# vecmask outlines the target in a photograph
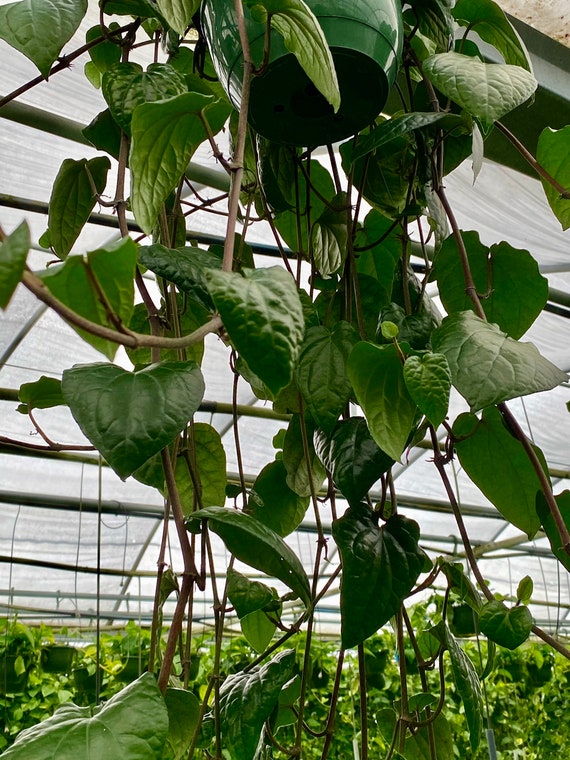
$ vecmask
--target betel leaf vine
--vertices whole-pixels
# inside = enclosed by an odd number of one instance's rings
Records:
[[[318,0],[82,0],[19,0],[0,6],[0,36],[10,47],[3,65],[24,54],[41,76],[0,99],[0,112],[41,81],[47,110],[63,113],[52,81],[74,62],[99,101],[86,126],[65,123],[65,134],[93,146],[88,158],[67,157],[53,172],[41,239],[24,217],[0,235],[0,308],[20,315],[22,287],[102,355],[89,365],[71,342],[60,378],[50,365],[7,395],[41,441],[15,440],[0,422],[2,445],[20,451],[96,461],[125,480],[132,476],[163,504],[149,672],[101,707],[68,706],[18,738],[5,757],[228,758],[232,760],[359,757],[443,759],[459,756],[463,733],[478,760],[485,714],[481,682],[492,675],[496,648],[514,649],[535,635],[570,659],[567,648],[533,618],[536,593],[530,576],[515,579],[512,598],[479,561],[491,555],[462,508],[464,478],[469,479],[476,506],[527,541],[544,531],[562,573],[570,570],[570,492],[554,493],[548,459],[509,402],[536,393],[541,400],[569,378],[552,360],[554,340],[544,350],[527,338],[552,296],[538,250],[521,248],[487,231],[459,228],[445,177],[471,156],[475,179],[485,173],[487,148],[497,131],[510,140],[540,178],[549,205],[563,230],[570,226],[570,126],[545,127],[536,146],[523,144],[537,84],[528,50],[506,15],[493,0],[371,0],[339,4],[342,14],[329,14]],[[256,84],[288,65],[302,88],[287,101],[273,103],[262,135],[248,121]],[[361,92],[363,104],[385,89],[385,103],[341,138],[344,99]],[[455,552],[437,557],[432,508],[436,500]],[[62,410],[77,422],[77,440],[67,444],[54,440]],[[115,225],[116,238],[94,243],[93,222]],[[299,118],[319,125],[305,145],[298,139]],[[334,663],[323,662],[321,633],[335,641]],[[193,688],[192,666],[205,651],[201,686]],[[377,650],[377,631],[393,630],[390,649]],[[460,639],[479,635],[476,662]],[[241,631],[239,658],[228,655],[229,639]],[[363,4],[367,23],[346,16]],[[397,677],[383,678],[392,651]],[[354,738],[343,746],[342,723],[349,724]],[[333,25],[345,25],[339,46]],[[489,63],[489,45],[502,63]],[[269,126],[280,119],[278,141]]]

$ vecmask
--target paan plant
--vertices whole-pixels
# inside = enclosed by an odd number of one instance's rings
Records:
[[[309,95],[334,113],[341,102],[334,62],[311,4],[296,0],[219,0],[215,4],[235,20],[223,30],[239,39],[244,61],[239,114],[214,76],[197,0],[100,0],[100,20],[79,50],[61,55],[88,10],[87,0],[20,0],[0,7],[0,36],[49,78],[83,56],[86,78],[102,92],[102,108],[82,134],[99,152],[96,158],[64,161],[53,185],[42,243],[61,263],[33,272],[26,263],[31,241],[26,221],[2,237],[0,306],[5,309],[19,283],[52,309],[103,355],[100,363],[67,367],[60,382],[43,377],[20,388],[21,411],[36,425],[34,410],[65,404],[94,448],[122,479],[133,477],[165,494],[165,530],[175,531],[184,563],[167,575],[161,550],[149,671],[97,709],[67,705],[17,739],[5,758],[73,757],[157,758],[302,758],[306,744],[320,742],[322,758],[334,756],[336,706],[346,677],[344,651],[357,650],[360,685],[356,735],[362,760],[376,747],[367,696],[367,640],[390,621],[395,630],[399,668],[399,695],[382,718],[390,736],[386,758],[453,758],[453,734],[445,716],[447,660],[463,707],[473,753],[483,738],[482,680],[492,671],[495,645],[514,650],[533,634],[568,657],[566,648],[535,624],[528,608],[533,581],[523,578],[514,600],[498,600],[480,572],[447,466],[454,457],[503,517],[532,538],[542,525],[563,568],[570,569],[569,493],[554,494],[543,454],[526,436],[508,405],[510,399],[554,388],[568,378],[530,343],[519,340],[545,307],[548,286],[531,254],[502,241],[486,247],[474,231],[459,229],[445,187],[445,176],[470,155],[478,171],[490,131],[499,129],[518,145],[500,118],[532,97],[537,85],[523,44],[493,0],[413,0],[396,5],[403,36],[400,72],[383,113],[318,160],[311,145],[297,147],[271,141],[248,126],[248,94],[282,38],[305,72]],[[201,365],[207,334],[223,339],[236,388],[244,383],[288,420],[278,451],[248,484],[240,456],[238,483],[227,483],[224,447],[215,428],[193,419],[205,395]],[[400,513],[391,468],[418,445],[428,445],[456,520],[470,570],[445,558],[429,558],[421,546],[421,525]],[[227,229],[223,251],[194,244],[185,227],[194,210],[211,206],[188,181],[189,163],[200,144],[207,143],[227,176]],[[307,691],[314,669],[315,610],[320,600],[335,589],[340,592],[339,648],[326,717],[320,731],[306,724]],[[541,135],[537,159],[523,150],[542,179],[551,208],[565,229],[570,225],[569,127]],[[208,583],[214,591],[216,652],[205,688],[197,695],[187,688],[192,664],[192,604]],[[121,236],[119,242],[75,256],[74,244],[97,204],[113,206]],[[230,607],[258,655],[222,679],[220,661]],[[447,623],[452,602],[466,604],[485,643],[482,662],[472,661]],[[286,539],[309,512],[317,528],[317,550],[311,577]],[[256,267],[247,235],[259,219],[270,226],[281,261],[268,269]],[[435,617],[409,616],[413,595],[438,583],[447,590]],[[160,642],[162,603],[173,592],[177,604],[165,647]],[[221,538],[233,560],[221,569],[211,562],[212,534]],[[254,24],[265,39],[261,60],[252,60],[247,32]],[[466,400],[468,411],[449,418],[452,388]],[[505,62],[486,63],[476,40],[493,45]],[[443,319],[428,296],[428,283],[434,280],[447,315]],[[341,560],[325,578],[320,574],[333,543]],[[132,61],[132,51],[143,46],[151,52],[146,68]],[[118,346],[126,347],[133,369],[113,363]],[[237,560],[268,579],[255,582],[234,567]],[[236,450],[240,448],[237,389],[233,402]],[[304,631],[302,665],[296,661],[296,633]],[[410,694],[407,678],[415,669],[422,689]],[[144,269],[156,275],[157,292],[148,287]],[[114,188],[107,188],[111,163],[116,167]],[[47,447],[62,448],[41,428]],[[4,108],[22,91],[1,99]],[[379,483],[381,499],[370,496]]]

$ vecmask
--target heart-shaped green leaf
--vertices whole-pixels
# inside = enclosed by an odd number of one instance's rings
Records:
[[[532,74],[518,65],[484,63],[476,58],[453,52],[438,53],[424,61],[423,70],[436,88],[475,117],[479,119],[485,128],[490,128],[495,122],[530,98],[539,84]]]
[[[228,583],[227,588],[228,598],[235,609],[236,613],[240,619],[255,611],[261,610],[275,598],[275,591],[261,582],[252,580],[230,567],[227,573],[227,579]]]
[[[160,760],[163,756],[164,745],[167,738],[169,723],[166,705],[157,685],[154,675],[147,673],[101,705],[94,707],[80,707],[74,704],[67,704],[59,708],[51,717],[20,733],[13,745],[4,751],[3,756],[10,760],[52,760],[56,746],[58,760],[77,760],[81,758],[120,758],[124,760]]]
[[[522,40],[509,21],[498,3],[491,0],[457,0],[452,11],[454,17],[460,25],[465,26],[476,32],[481,39],[493,46],[501,53],[506,63],[520,66],[531,72],[530,59]]]
[[[57,59],[63,47],[72,37],[87,11],[87,0],[20,0],[0,6],[0,37],[14,48],[22,53],[36,65],[43,77],[47,79],[52,65]]]
[[[225,502],[225,489],[227,481],[226,468],[226,456],[220,435],[216,429],[207,423],[195,422],[189,431],[186,442],[179,447],[175,470],[176,480],[184,514],[188,515],[196,508],[196,491],[194,483],[195,477],[199,486],[200,499],[199,504],[204,507],[211,506],[222,506]]]
[[[451,375],[447,361],[444,354],[429,353],[408,357],[404,365],[404,380],[411,397],[419,409],[428,419],[431,424],[435,427],[439,426],[447,415],[451,385]]]
[[[544,129],[539,138],[537,149],[537,160],[560,185],[570,192],[570,125],[558,130],[548,128]],[[542,180],[543,187],[547,198],[553,212],[565,231],[570,227],[570,199],[562,197],[560,193],[547,180]]]
[[[315,433],[315,445],[317,453],[324,465],[331,473],[334,483],[352,506],[357,505],[376,481],[392,466],[395,461],[380,449],[370,434],[365,419],[361,417],[353,417],[347,420],[341,420],[327,436],[321,429]]]
[[[261,653],[265,652],[272,639],[277,627],[275,623],[261,610],[256,610],[240,619],[240,626],[243,634],[249,643],[256,652]]]
[[[342,564],[341,597],[341,627],[342,649],[356,646],[374,633],[395,614],[403,600],[408,594],[422,571],[425,555],[418,545],[419,529],[417,523],[399,515],[392,516],[382,527],[378,527],[378,516],[365,505],[348,508],[344,516],[333,523],[333,536],[341,554]]]
[[[459,115],[442,112],[430,112],[424,113],[418,112],[398,116],[380,123],[374,130],[365,135],[359,137],[358,142],[352,153],[352,161],[356,161],[381,146],[401,136],[419,129],[437,124],[442,128],[452,129],[464,123],[464,118]]]
[[[65,404],[61,389],[61,380],[43,375],[37,381],[23,384],[20,388],[18,396],[22,407],[17,409],[24,413],[37,408],[50,408]]]
[[[228,676],[220,688],[220,721],[225,750],[229,753],[230,760],[248,760],[254,757],[263,726],[277,704],[281,690],[294,674],[295,650],[286,650],[280,652],[260,668]]]
[[[192,17],[200,7],[201,0],[157,0],[157,5],[162,15],[172,29],[182,36],[184,35],[192,21]]]
[[[311,420],[305,418],[303,432],[300,415],[294,414],[291,419],[284,438],[282,460],[286,470],[286,482],[289,488],[301,497],[308,497],[313,492],[318,493],[326,477],[326,472],[319,458],[315,452],[313,442],[314,425]],[[305,454],[305,435],[309,462]]]
[[[300,560],[277,533],[251,516],[235,510],[221,507],[210,507],[194,512],[188,520],[189,529],[195,529],[202,519],[207,520],[212,530],[221,537],[229,551],[241,561],[271,577],[278,578],[297,594],[306,606],[310,605],[311,598],[309,582]]]
[[[484,604],[479,613],[479,626],[482,633],[499,645],[514,650],[530,637],[533,624],[532,616],[528,608],[523,605],[507,608],[502,601],[492,600]]]
[[[221,269],[222,259],[216,254],[197,247],[186,246],[180,249],[169,249],[157,243],[150,246],[142,246],[139,250],[139,262],[161,277],[176,284],[178,288],[188,295],[203,303],[206,308],[213,309],[213,303],[208,291],[209,275],[212,269]]]
[[[513,248],[505,242],[488,247],[480,243],[478,232],[461,232],[462,238],[467,252],[470,268],[477,291],[481,296],[481,304],[489,322],[497,324],[509,337],[518,339],[528,330],[545,306],[548,295],[548,280],[539,273],[538,264],[528,251]],[[439,294],[447,312],[451,313],[475,309],[473,303],[465,291],[464,271],[454,237],[450,236],[445,240],[434,261],[432,277],[437,280]]]
[[[502,332],[497,325],[486,323],[470,311],[464,311],[446,317],[441,326],[435,330],[432,336],[432,349],[446,356],[450,369],[454,386],[469,403],[472,412],[517,397],[552,389],[567,379],[567,375],[542,356],[533,344],[517,342]]]
[[[326,431],[332,430],[352,393],[352,386],[347,373],[348,358],[354,346],[359,340],[358,334],[352,325],[346,322],[340,321],[330,330],[323,326],[312,327],[307,330],[296,373],[297,385],[316,424]]]
[[[81,430],[123,480],[172,441],[192,417],[201,402],[204,390],[204,382],[199,368],[192,362],[166,362],[132,373],[110,364],[78,365],[63,372],[62,394]]]
[[[463,414],[458,417],[453,426],[453,434],[455,438],[455,448],[461,464],[470,478],[506,519],[525,532],[532,538],[541,525],[536,512],[536,493],[542,489],[538,478],[521,443],[506,428],[499,411],[493,406],[484,410],[480,421],[475,415]],[[535,448],[539,457],[546,467],[542,453]]]
[[[188,690],[179,688],[167,688],[165,695],[165,701],[168,712],[169,729],[168,734],[168,742],[173,752],[175,760],[181,760],[188,756],[188,749],[194,733],[200,719],[200,702],[194,693]]]
[[[211,271],[209,284],[210,292],[220,316],[234,346],[250,368],[275,395],[290,382],[294,365],[300,350],[304,332],[304,317],[301,303],[294,280],[286,270],[280,267],[254,270],[244,269],[242,273]]]
[[[311,233],[311,248],[314,266],[323,277],[336,272],[344,263],[347,253],[347,215],[346,206],[347,196],[344,192],[335,197],[314,222]]]
[[[305,514],[309,504],[309,496],[299,496],[287,485],[287,471],[283,462],[280,458],[267,464],[258,475],[253,485],[248,504],[248,513],[280,535],[287,536],[299,525]]]
[[[30,247],[30,232],[27,224],[24,220],[0,245],[0,308],[5,309],[22,277]]]
[[[184,93],[168,100],[141,104],[136,107],[132,115],[131,124],[132,139],[129,163],[132,176],[132,190],[131,195],[133,211],[138,222],[144,232],[150,234],[158,216],[161,207],[179,181],[194,151],[208,136],[204,120],[208,123],[211,134],[216,134],[227,120],[231,107],[226,103],[214,100],[212,96],[195,93]]]
[[[76,160],[68,159],[64,160],[53,184],[49,205],[48,226],[50,244],[61,259],[65,258],[69,253],[90,215],[97,201],[97,194],[104,193],[110,162],[107,157],[97,157],[90,160],[84,159]]]
[[[360,342],[354,348],[349,358],[348,367],[348,374],[353,386],[357,400],[364,412],[372,436],[380,448],[394,460],[399,461],[413,426],[417,410],[404,381],[403,366],[394,346],[390,345],[381,347],[370,343]]]
[[[239,560],[269,576],[281,580],[309,607],[311,599],[311,593],[307,576],[299,559],[278,534],[249,515],[222,507],[209,507],[194,512],[188,520],[188,527],[192,530],[197,529],[200,520],[208,520],[211,529],[220,536],[229,551],[236,555]]]
[[[80,315],[99,325],[114,328],[116,319],[127,326],[130,322],[134,306],[134,276],[137,258],[137,247],[131,238],[127,237],[104,248],[89,252],[86,257],[80,256],[69,256],[64,264],[51,267],[40,276],[53,295]],[[115,356],[118,345],[91,333],[74,327],[78,333],[91,345],[110,359]],[[107,302],[105,306],[101,293]]]
[[[168,64],[156,63],[150,64],[145,72],[139,64],[128,62],[119,62],[106,71],[102,79],[102,91],[112,115],[116,122],[127,134],[131,135],[131,122],[134,109],[142,103],[172,98],[187,92],[186,80],[182,74]]]

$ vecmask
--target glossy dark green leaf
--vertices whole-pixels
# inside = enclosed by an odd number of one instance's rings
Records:
[[[132,139],[129,162],[132,176],[131,201],[136,220],[146,233],[151,233],[161,207],[179,181],[194,151],[208,137],[203,119],[207,121],[211,133],[215,134],[222,128],[230,113],[230,105],[221,101],[215,101],[213,97],[196,93],[184,93],[168,100],[139,104],[132,113],[131,126]]]
[[[123,480],[173,440],[191,418],[201,402],[204,390],[204,382],[199,368],[192,362],[166,362],[132,373],[110,364],[79,365],[63,372],[62,390],[65,400],[81,430]]]
[[[382,527],[378,526],[378,515],[364,505],[348,508],[344,516],[333,523],[333,536],[341,554],[342,564],[341,597],[341,628],[342,648],[355,647],[375,632],[395,614],[403,600],[411,590],[422,570],[425,555],[418,545],[419,528],[416,522],[399,515],[392,516]]]
[[[167,688],[164,698],[168,714],[169,727],[167,741],[174,755],[174,760],[182,760],[187,757],[190,744],[200,716],[200,702],[193,692],[178,688]]]
[[[538,83],[532,74],[519,66],[508,64],[486,63],[473,57],[453,52],[445,52],[429,57],[423,64],[423,71],[435,87],[469,113],[480,120],[484,128],[490,128],[493,123],[529,99],[536,90]]]
[[[403,752],[399,755],[406,760],[431,760],[430,741],[427,725],[411,733],[407,733]],[[455,760],[453,736],[449,722],[443,715],[439,715],[432,723],[433,734],[437,751],[437,760]],[[381,732],[388,745],[392,740],[398,716],[393,708],[382,708],[375,715]]]
[[[253,760],[263,726],[276,705],[282,688],[292,678],[295,661],[295,650],[286,650],[280,652],[260,668],[244,673],[243,672],[228,676],[220,688],[220,720],[223,746],[232,760]]]
[[[422,355],[411,356],[407,358],[404,367],[404,380],[411,397],[419,409],[421,413],[425,415],[434,427],[438,427],[443,421],[447,415],[451,385],[451,375],[446,358],[441,354],[429,352]]]
[[[478,611],[482,605],[481,596],[472,582],[465,572],[463,566],[460,562],[453,562],[441,556],[438,561],[442,571],[446,577],[450,588],[464,601],[473,609]]]
[[[117,124],[130,136],[132,115],[135,108],[142,103],[152,102],[172,98],[187,92],[186,79],[178,71],[168,64],[158,63],[151,63],[145,71],[139,64],[129,62],[118,62],[104,73],[102,80],[102,93]]]
[[[377,148],[382,146],[401,136],[414,131],[437,123],[440,128],[452,129],[462,124],[465,120],[460,115],[442,112],[430,112],[424,113],[416,112],[395,117],[381,123],[366,135],[360,136],[357,144],[352,154],[352,160],[355,161],[370,153]]]
[[[399,217],[406,207],[409,193],[409,178],[413,170],[414,160],[414,151],[410,138],[406,135],[396,138],[376,148],[374,152],[368,156],[353,161],[352,140],[341,144],[340,151],[344,170],[348,175],[352,165],[354,171],[353,180],[355,187],[361,188],[363,196],[377,210],[391,219]]]
[[[540,135],[537,148],[537,160],[561,186],[570,192],[570,125],[558,130],[554,130],[548,127]],[[570,228],[570,199],[561,197],[560,193],[547,181],[542,180],[543,187],[547,198],[552,210],[564,230]]]
[[[303,310],[294,280],[285,269],[276,266],[265,269],[247,270],[237,273],[211,271],[209,285],[211,295],[232,343],[251,369],[269,388],[275,394],[289,383],[300,350],[304,332]]]
[[[335,485],[352,506],[356,506],[374,484],[393,464],[394,460],[380,449],[370,434],[365,419],[360,417],[353,417],[347,420],[341,420],[328,435],[319,429],[315,434],[315,447],[318,455],[325,466],[331,473]]]
[[[453,385],[469,403],[472,412],[517,397],[552,389],[567,379],[567,375],[542,356],[533,344],[517,342],[502,332],[497,325],[486,323],[470,311],[464,311],[446,317],[441,326],[432,334],[432,346],[434,351],[442,353],[446,356],[452,375]]]
[[[480,38],[496,48],[502,55],[506,63],[520,66],[531,71],[530,59],[522,40],[509,21],[498,3],[491,0],[457,0],[452,12],[455,19],[461,26],[465,26],[477,33]]]
[[[121,137],[121,130],[111,115],[109,109],[105,109],[94,118],[82,131],[86,139],[96,148],[107,153],[116,159],[119,160]]]
[[[240,626],[243,634],[253,649],[258,653],[262,653],[266,650],[272,639],[277,628],[276,623],[271,621],[264,611],[260,610],[256,610],[240,619]]]
[[[218,507],[210,507],[194,513],[187,523],[191,529],[203,519],[207,520],[212,530],[221,537],[229,551],[241,561],[271,577],[275,577],[282,581],[299,596],[306,606],[310,606],[311,600],[309,581],[299,559],[278,534],[251,516],[235,510]]]
[[[435,43],[438,51],[447,51],[453,38],[454,32],[454,20],[451,10],[454,4],[454,0],[411,0],[410,4],[414,10],[411,18],[413,27],[418,26],[420,32]]]
[[[516,597],[517,603],[521,603],[526,604],[530,602],[533,592],[534,585],[531,577],[527,575],[522,578],[519,582],[517,588],[517,592]]]
[[[484,410],[480,421],[475,415],[463,414],[458,417],[453,426],[453,434],[456,438],[455,447],[461,465],[471,479],[506,519],[532,537],[540,527],[540,521],[536,513],[536,496],[540,488],[539,480],[521,444],[508,430],[504,424],[500,412],[493,406]],[[543,455],[535,448],[543,464],[546,470]]]
[[[20,733],[13,745],[4,751],[3,756],[10,760],[53,760],[55,747],[58,760],[76,760],[89,757],[108,758],[120,758],[124,760],[160,760],[163,756],[163,749],[167,738],[169,721],[165,701],[158,688],[155,677],[151,673],[146,673],[101,705],[93,707],[80,707],[71,703],[63,705],[51,717]]]
[[[36,65],[43,77],[47,79],[52,65],[57,59],[63,47],[72,37],[87,11],[87,0],[21,0],[0,6],[0,38],[5,40],[9,45],[22,53]]]
[[[399,461],[413,426],[417,409],[407,389],[404,379],[402,362],[393,345],[379,347],[370,343],[360,342],[354,348],[349,358],[348,373],[353,385],[357,400],[365,415],[371,435],[381,449],[393,459]]]
[[[139,249],[139,262],[159,276],[171,282],[175,283],[180,290],[203,303],[206,308],[213,309],[213,303],[208,291],[209,274],[212,269],[221,269],[222,259],[216,254],[197,247],[187,246],[181,249],[171,249],[158,244],[143,246]]]
[[[314,222],[311,231],[311,249],[314,266],[319,273],[324,277],[335,272],[344,264],[347,253],[347,241],[348,237],[347,226],[347,196],[345,192],[338,194]]]
[[[473,664],[446,626],[443,626],[444,636],[444,641],[449,653],[452,669],[453,678],[464,705],[465,715],[469,729],[471,747],[474,752],[479,745],[483,724],[483,705],[481,683]]]
[[[24,220],[0,245],[0,308],[5,309],[22,277],[30,247],[30,232],[27,224]]]
[[[188,27],[191,23],[192,17],[200,7],[201,0],[157,0],[157,5],[162,15],[172,29],[174,29],[179,35],[183,36]]]
[[[302,497],[308,497],[313,492],[318,493],[326,477],[326,473],[321,461],[315,452],[313,441],[314,425],[311,420],[305,419],[306,440],[310,465],[308,468],[303,439],[303,433],[301,427],[301,417],[295,413],[290,422],[285,437],[283,449],[282,461],[287,473],[286,482],[289,488],[296,494]]]
[[[226,456],[219,432],[213,427],[206,423],[195,422],[188,434],[187,440],[179,446],[175,471],[176,479],[184,514],[188,515],[199,505],[203,507],[212,506],[223,506],[225,502],[225,489],[227,481],[226,468]],[[198,481],[198,490],[194,485],[194,481],[191,472]],[[196,496],[196,489],[199,493],[199,500]]]
[[[54,182],[49,203],[48,225],[51,245],[60,258],[65,258],[69,253],[90,215],[97,201],[97,194],[104,192],[110,161],[105,157],[97,157],[89,160],[85,159],[76,160],[68,159],[64,160]]]
[[[114,41],[106,39],[91,47],[89,51],[89,55],[93,64],[96,68],[100,75],[103,73],[121,60],[121,46]],[[86,33],[85,38],[87,43],[92,42],[105,36],[111,31],[119,27],[114,21],[104,32],[100,25],[92,26]]]
[[[548,280],[539,273],[538,264],[528,251],[515,249],[505,242],[488,247],[480,243],[478,232],[461,232],[468,257],[470,268],[478,293],[481,297],[481,304],[489,322],[497,324],[503,332],[515,339],[520,338],[534,322],[546,304],[548,293]],[[443,244],[435,259],[432,277],[437,280],[440,297],[448,313],[474,309],[473,301],[466,295],[464,274],[454,237],[450,236]]]
[[[357,331],[348,323],[342,321],[336,323],[331,330],[323,326],[309,328],[306,333],[296,372],[296,380],[308,410],[318,426],[327,431],[332,430],[352,393],[352,387],[347,370],[348,358],[354,346],[359,340]]]
[[[501,646],[514,650],[529,638],[533,624],[533,618],[528,608],[523,605],[507,608],[505,604],[498,600],[492,600],[485,603],[479,613],[479,624],[481,632],[490,639]]]
[[[43,375],[37,381],[23,384],[20,387],[18,397],[23,407],[24,413],[37,408],[50,408],[65,404],[61,388],[61,380]]]
[[[69,256],[64,264],[51,267],[41,275],[42,280],[53,295],[80,315],[97,324],[116,329],[116,325],[102,301],[100,293],[94,285],[94,280],[103,294],[112,313],[124,325],[129,325],[134,307],[134,278],[137,256],[137,245],[128,237],[106,247],[88,253],[86,257],[80,256]],[[81,329],[73,327],[91,345],[110,359],[115,356],[118,345]]]
[[[248,504],[248,513],[281,536],[287,536],[299,525],[303,518],[309,504],[309,496],[300,496],[287,485],[287,471],[283,462],[279,459],[267,464],[258,475],[253,484]]]
[[[275,599],[275,591],[271,588],[261,582],[252,580],[232,568],[229,568],[227,574],[228,583],[227,588],[228,598],[240,619],[251,613],[262,609]]]
[[[537,513],[548,538],[552,551],[564,567],[570,572],[570,557],[565,549],[556,524],[542,491],[537,494]],[[563,521],[567,528],[570,529],[570,491],[566,490],[555,497]]]

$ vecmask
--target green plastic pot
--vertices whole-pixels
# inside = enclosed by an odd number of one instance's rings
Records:
[[[259,134],[276,142],[304,147],[311,147],[336,142],[355,134],[372,122],[382,110],[396,76],[403,38],[400,3],[395,0],[305,0],[319,21],[331,50],[339,83],[342,104],[337,114],[307,77],[294,56],[285,47],[281,36],[272,30],[270,41],[270,61],[265,73],[252,78],[249,109],[249,122]],[[233,0],[205,0],[202,7],[202,24],[209,46],[214,66],[222,85],[236,108],[240,107],[243,66],[243,56],[236,24]],[[252,20],[247,8],[244,8],[252,58],[257,65],[263,60],[265,25]]]
[[[95,693],[97,684],[97,673],[89,673],[88,667],[80,667],[73,669],[73,677],[76,691],[82,693]]]
[[[139,658],[139,655],[130,655],[124,661],[123,669],[117,673],[117,677],[121,682],[129,683],[137,679],[148,667],[148,657]]]
[[[41,665],[44,672],[51,673],[71,673],[72,667],[76,649],[66,645],[51,645],[42,649],[41,654]]]
[[[25,691],[28,683],[29,671],[29,667],[22,672],[18,672],[16,662],[18,655],[12,654],[5,654],[0,657],[0,695],[21,693]]]

